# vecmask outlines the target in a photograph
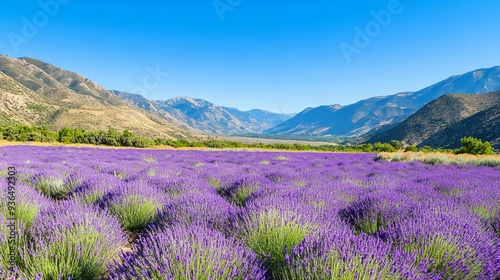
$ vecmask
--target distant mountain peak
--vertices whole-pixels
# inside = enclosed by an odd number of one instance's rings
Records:
[[[405,97],[410,95],[414,93],[412,92],[401,92],[394,95],[400,97]]]
[[[191,102],[195,102],[195,99],[191,97],[183,96],[177,96],[179,97],[175,97],[168,99],[174,102],[184,102],[186,101]]]
[[[146,111],[147,107],[136,106],[119,97],[121,93],[110,91],[80,74],[62,69],[37,59],[26,57],[18,59],[0,55],[0,118],[0,122],[15,123],[30,125],[43,125],[55,130],[64,127],[71,127],[89,130],[107,130],[110,126],[120,131],[127,129],[139,135],[166,138],[205,139],[206,137],[187,127],[183,127],[179,121],[165,114],[159,115]],[[138,100],[138,95],[128,94]],[[15,106],[9,105],[13,102]]]
[[[473,73],[474,81],[476,81],[480,79],[484,76],[484,72],[482,71],[474,71]]]
[[[336,108],[332,106],[319,106],[315,108],[308,108],[287,121],[265,132],[272,134],[305,135],[336,135],[359,136],[375,130],[389,123],[397,123],[405,119],[428,103],[443,95],[451,93],[465,93],[470,94],[491,92],[500,89],[500,65],[489,68],[479,69],[459,75],[452,76],[416,92],[402,92],[392,95],[374,97],[356,102],[356,103]]]
[[[158,114],[167,114],[175,118],[183,123],[187,126],[206,133],[217,134],[237,134],[260,133],[264,130],[277,125],[293,116],[289,114],[282,114],[274,113],[258,109],[244,111],[234,108],[220,106],[205,100],[184,96],[176,97],[163,101],[158,101],[148,100],[141,96],[137,97],[126,93],[117,93],[123,98],[146,110],[154,112]]]
[[[394,127],[376,134],[369,139],[368,142],[388,142],[392,140],[399,140],[405,143],[413,145],[430,145],[436,147],[447,147],[458,148],[459,138],[465,136],[465,130],[470,136],[479,137],[486,141],[493,141],[498,149],[500,146],[500,134],[490,127],[498,127],[499,115],[498,109],[500,105],[500,91],[482,94],[446,94],[427,104],[411,116]],[[454,124],[461,122],[465,123],[465,120],[481,112],[487,112],[486,116],[492,117],[474,118],[478,122],[468,121],[466,127],[460,127]],[[497,118],[492,121],[491,118]]]

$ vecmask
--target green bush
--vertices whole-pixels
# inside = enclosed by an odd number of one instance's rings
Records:
[[[376,152],[395,152],[396,150],[393,146],[387,143],[382,143],[378,142],[374,144],[374,146],[373,150]]]
[[[301,218],[292,212],[282,212],[273,209],[259,214],[254,214],[247,222],[245,236],[245,243],[250,248],[264,260],[269,257],[269,268],[271,273],[275,279],[281,279],[285,262],[285,257],[284,252],[285,248],[291,248],[301,242],[308,233],[316,228],[313,224],[309,223],[302,224],[297,221]]]
[[[369,143],[367,144],[365,144],[361,145],[361,148],[363,152],[372,152],[373,150],[373,145]]]
[[[408,146],[407,146],[404,151],[407,152],[418,152],[418,148],[416,146],[412,145]]]
[[[119,221],[126,230],[133,231],[141,229],[150,221],[152,220],[161,206],[161,205],[153,200],[140,195],[132,195],[124,197],[123,199],[110,204],[108,207],[111,214],[115,215]]]
[[[432,147],[427,145],[422,147],[421,146],[420,151],[421,151],[425,153],[428,153],[432,151]]]
[[[461,148],[455,153],[459,154],[464,153],[475,155],[486,155],[495,154],[491,145],[489,142],[483,142],[479,139],[472,137],[465,137],[461,139]]]
[[[0,139],[4,139],[10,141],[34,141],[47,142],[56,141],[58,137],[56,133],[50,131],[44,127],[15,125],[11,125],[6,127],[0,127]]]
[[[397,140],[391,140],[389,144],[395,149],[398,150],[400,150],[404,148],[404,146],[401,141]]]

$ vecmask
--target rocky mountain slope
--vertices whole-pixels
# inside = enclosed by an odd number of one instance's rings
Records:
[[[445,129],[433,135],[421,143],[420,146],[428,145],[435,147],[456,148],[460,147],[460,139],[466,136],[472,136],[480,139],[484,141],[489,141],[496,150],[500,150],[500,104],[497,104],[460,121]]]
[[[387,142],[391,140],[400,140],[407,144],[423,146],[428,145],[435,147],[456,147],[460,146],[460,138],[467,136],[471,136],[478,137],[483,140],[497,140],[500,136],[498,122],[498,107],[500,104],[500,91],[490,93],[473,95],[467,94],[449,94],[442,96],[426,105],[411,116],[394,127],[386,131],[377,134],[370,138],[367,142]]]
[[[237,109],[217,105],[201,99],[195,99],[188,97],[178,97],[163,101],[157,100],[149,100],[141,95],[124,92],[112,91],[118,96],[129,101],[139,107],[159,115],[167,115],[171,116],[195,129],[205,133],[230,135],[228,134],[256,133],[260,133],[266,129],[275,126],[291,117],[293,115],[278,114],[257,109],[248,111],[241,111]]]
[[[112,127],[120,131],[127,129],[138,134],[153,137],[197,139],[206,138],[201,134],[190,130],[186,125],[172,117],[166,115],[160,116],[129,104],[111,92],[90,80],[76,73],[64,70],[47,63],[35,59],[27,58],[16,59],[0,55],[0,121],[4,124],[18,123],[28,125],[45,125],[53,129],[59,129],[66,126],[90,130],[94,129],[105,130]]]
[[[373,97],[347,106],[336,105],[308,108],[296,115],[277,114],[258,109],[246,111],[216,105],[205,100],[186,97],[179,97],[163,101],[147,99],[141,95],[109,90],[76,73],[64,70],[47,63],[31,58],[16,59],[0,55],[0,125],[13,123],[45,125],[53,129],[68,127],[105,130],[112,127],[118,130],[129,130],[135,133],[152,137],[195,139],[203,139],[207,137],[204,133],[223,135],[261,133],[291,135],[314,135],[321,136],[336,135],[349,136],[372,135],[370,142],[398,139],[410,144],[422,145],[427,144],[447,146],[457,142],[457,137],[466,132],[484,136],[495,141],[496,129],[488,126],[495,124],[497,116],[496,106],[499,102],[498,92],[479,94],[500,89],[500,67],[476,70],[462,75],[454,76],[416,92],[406,92],[388,96]],[[451,130],[461,128],[453,134]]]
[[[322,106],[315,108],[308,108],[292,118],[273,128],[265,131],[270,134],[315,135],[338,135],[359,136],[373,131],[386,125],[395,124],[405,119],[429,102],[445,94],[452,93],[466,93],[470,94],[483,93],[500,90],[500,65],[486,69],[480,69],[456,76],[451,77],[433,85],[416,92],[407,92],[386,96],[369,98],[347,106]]]

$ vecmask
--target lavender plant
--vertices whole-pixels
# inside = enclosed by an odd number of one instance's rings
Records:
[[[236,208],[221,197],[215,194],[208,192],[200,193],[189,194],[175,198],[163,208],[157,219],[156,223],[161,226],[168,226],[176,224],[191,225],[200,225],[219,230],[219,231],[231,234],[233,221],[236,214]]]
[[[9,210],[9,203],[8,188],[3,186],[0,190],[0,214],[2,214],[6,217],[11,216],[13,218],[22,222],[28,227],[29,227],[32,221],[42,208],[49,206],[50,202],[42,195],[34,189],[30,188],[25,185],[21,183],[17,183],[15,187],[15,192],[13,192],[13,200],[10,200],[13,204],[11,208],[12,211]]]
[[[382,211],[375,206],[376,202],[372,199],[368,198],[354,203],[350,206],[346,208],[341,210],[339,213],[342,219],[346,220],[355,230],[358,234],[362,232],[369,234],[374,234],[387,225],[386,219],[383,215]]]
[[[13,277],[18,277],[21,273],[19,268],[23,263],[23,259],[21,253],[26,242],[25,234],[26,226],[21,220],[8,220],[4,215],[0,215],[0,275],[4,280],[8,276],[13,278],[10,279],[16,279]]]
[[[489,228],[500,237],[500,211],[498,211],[491,217],[486,219],[486,223]]]
[[[121,185],[105,195],[100,204],[107,208],[111,214],[117,217],[119,221],[126,230],[132,231],[136,231],[145,227],[147,223],[153,220],[162,207],[164,202],[162,196],[158,195],[158,190],[141,183],[135,183],[131,184]]]
[[[388,235],[392,235],[392,239],[397,247],[407,252],[414,254],[415,258],[414,262],[416,266],[422,267],[425,273],[433,277],[449,279],[487,279],[498,273],[495,269],[491,270],[488,264],[491,259],[495,259],[498,252],[498,240],[492,239],[492,234],[481,229],[481,222],[460,206],[449,203],[440,205],[430,205],[420,208],[411,219],[405,217],[398,223],[393,224],[388,230]]]
[[[121,180],[111,175],[105,174],[93,174],[85,178],[82,183],[78,185],[75,189],[70,195],[71,198],[82,203],[89,204],[94,204],[103,198],[105,193],[109,192],[118,186],[121,182]]]
[[[43,275],[43,279],[95,279],[105,274],[107,263],[116,257],[126,242],[126,237],[116,218],[99,209],[70,202],[61,202],[43,211],[35,218],[31,227],[28,231],[30,241],[23,250],[22,276],[32,278],[39,274]]]
[[[136,254],[125,253],[111,268],[110,279],[142,279],[146,280],[157,279],[176,279],[180,280],[187,279],[264,279],[265,271],[258,260],[256,255],[234,240],[226,238],[223,234],[202,226],[192,226],[188,227],[180,225],[172,228],[153,229],[146,238],[142,236],[135,248]]]
[[[341,230],[336,230],[323,233],[317,237],[311,237],[305,240],[298,245],[285,251],[285,257],[287,265],[284,268],[280,279],[384,279],[423,279],[421,275],[417,272],[413,271],[411,266],[404,265],[411,259],[410,255],[398,254],[400,260],[399,266],[389,257],[391,253],[391,245],[371,236],[365,234],[359,235],[354,235],[347,229],[338,228]]]
[[[405,245],[404,249],[411,253],[416,252],[416,258],[415,260],[418,265],[422,265],[426,260],[430,260],[426,265],[426,272],[441,275],[447,278],[459,279],[475,279],[480,275],[482,268],[482,263],[479,261],[474,259],[475,251],[470,247],[456,239],[452,238],[447,238],[437,235],[426,240],[419,240],[414,243]]]
[[[218,193],[222,194],[228,201],[233,203],[239,206],[244,206],[246,202],[250,197],[250,196],[256,192],[261,188],[261,183],[254,176],[238,180],[227,188],[221,188]]]
[[[244,238],[246,245],[259,255],[263,260],[267,259],[269,267],[269,273],[275,278],[279,278],[282,273],[283,266],[285,265],[285,257],[284,252],[285,248],[290,248],[302,241],[309,232],[314,229],[314,225],[306,222],[301,221],[301,217],[295,213],[289,211],[285,212],[272,209],[267,211],[263,211],[259,213],[251,214],[246,223]]]
[[[67,197],[76,187],[79,183],[79,181],[62,173],[57,171],[50,170],[37,174],[33,180],[34,182],[34,187],[39,190],[47,196],[56,199],[63,199]]]

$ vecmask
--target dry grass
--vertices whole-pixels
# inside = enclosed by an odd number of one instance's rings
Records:
[[[411,161],[419,161],[430,164],[434,164],[438,163],[443,164],[472,164],[480,166],[500,166],[500,154],[492,155],[477,155],[461,154],[457,155],[453,154],[438,153],[408,152],[393,152],[395,153],[382,152],[377,155],[377,159],[386,159],[390,161],[402,161],[406,162]]]
[[[123,149],[154,150],[217,150],[217,149],[202,147],[178,147],[178,148],[165,145],[161,145],[145,148],[133,147],[111,146],[104,145],[82,144],[66,144],[58,142],[35,142],[29,141],[23,142],[0,140],[0,147],[5,146],[17,146],[21,145],[28,146],[54,146],[77,147],[95,148],[106,149]]]
[[[107,146],[103,145],[81,144],[65,144],[58,142],[33,142],[29,141],[23,142],[8,141],[4,140],[0,140],[0,147],[5,146],[17,146],[21,145],[28,146],[56,146],[77,147],[99,148],[118,149],[143,149],[145,148],[123,147]]]

